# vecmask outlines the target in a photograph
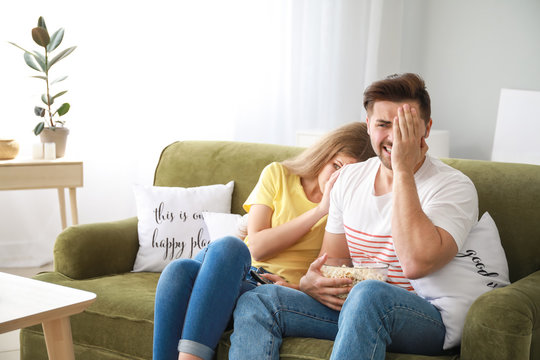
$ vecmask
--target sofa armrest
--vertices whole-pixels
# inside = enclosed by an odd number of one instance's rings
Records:
[[[87,224],[69,227],[57,237],[54,247],[54,270],[74,279],[81,279],[128,272],[132,271],[139,246],[137,226],[137,218],[133,217],[125,220],[102,223]]]
[[[508,286],[485,293],[474,302],[467,315],[463,335],[461,349],[461,359],[465,360],[498,359],[519,359],[540,358],[539,334],[533,333],[534,328],[538,332],[540,328],[540,271],[531,274]]]

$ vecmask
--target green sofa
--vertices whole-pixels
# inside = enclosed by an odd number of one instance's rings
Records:
[[[462,171],[472,179],[478,191],[481,214],[488,210],[497,223],[509,264],[511,285],[485,294],[474,303],[467,316],[462,345],[455,353],[437,357],[430,357],[387,353],[387,359],[540,359],[540,166],[469,160],[445,159],[446,163]],[[37,274],[36,279],[90,291],[97,294],[97,300],[83,313],[72,317],[71,322],[76,359],[83,360],[152,359],[152,349],[154,293],[159,273],[131,273],[138,249],[137,218],[131,218],[126,220],[69,227],[58,236],[54,250],[54,272]],[[190,187],[235,181],[231,212],[243,214],[242,204],[254,186],[263,167],[270,162],[282,160],[298,153],[302,149],[294,147],[234,142],[188,141],[173,143],[163,150],[155,172],[154,184],[158,186],[175,186]],[[286,338],[281,349],[281,359],[329,359],[332,347],[332,341],[305,338]],[[25,360],[38,360],[47,358],[41,325],[21,330],[21,358]],[[224,334],[216,355],[217,359],[228,359],[228,334]]]

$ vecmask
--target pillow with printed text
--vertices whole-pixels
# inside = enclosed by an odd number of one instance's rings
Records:
[[[203,212],[209,212],[230,213],[234,182],[232,181],[225,185],[221,184],[189,188],[134,185],[134,190],[136,202],[138,221],[139,248],[133,270],[135,272],[147,271],[154,272],[161,272],[167,264],[176,259],[183,258],[192,258],[211,241],[203,217]]]
[[[411,280],[411,284],[418,295],[427,300],[439,310],[446,330],[444,349],[450,349],[460,344],[461,337],[467,312],[474,300],[484,293],[496,288],[500,288],[509,284],[509,272],[506,258],[495,222],[486,211],[470,232],[464,244],[452,261],[439,270],[420,279]]]

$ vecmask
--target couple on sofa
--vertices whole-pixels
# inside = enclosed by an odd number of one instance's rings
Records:
[[[465,175],[428,155],[426,142],[432,123],[430,116],[430,99],[423,80],[417,75],[408,73],[388,77],[369,86],[364,93],[364,106],[368,115],[366,123],[353,123],[335,130],[297,157],[282,163],[272,163],[264,169],[256,186],[243,207],[249,212],[248,233],[245,241],[230,236],[212,243],[194,258],[172,261],[163,271],[156,290],[154,340],[154,359],[212,359],[215,348],[234,311],[234,327],[229,355],[230,359],[278,359],[282,337],[311,337],[335,340],[331,359],[385,359],[385,351],[431,355],[442,354],[448,346],[445,342],[446,328],[441,313],[442,309],[416,294],[410,280],[422,278],[444,267],[456,256],[478,218],[478,200],[474,185]],[[353,287],[351,280],[326,278],[319,271],[328,257],[351,257],[357,261],[372,260],[388,264],[388,281],[365,280]],[[257,278],[269,279],[276,284],[258,286]],[[448,282],[460,281],[449,274]],[[336,295],[348,294],[346,301]]]

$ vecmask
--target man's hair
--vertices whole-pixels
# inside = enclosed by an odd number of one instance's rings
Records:
[[[382,80],[373,83],[364,91],[364,107],[369,114],[371,113],[375,102],[380,101],[402,102],[405,101],[416,101],[419,105],[419,114],[421,119],[428,123],[431,116],[430,97],[426,89],[425,82],[419,75],[410,73],[391,75]]]

